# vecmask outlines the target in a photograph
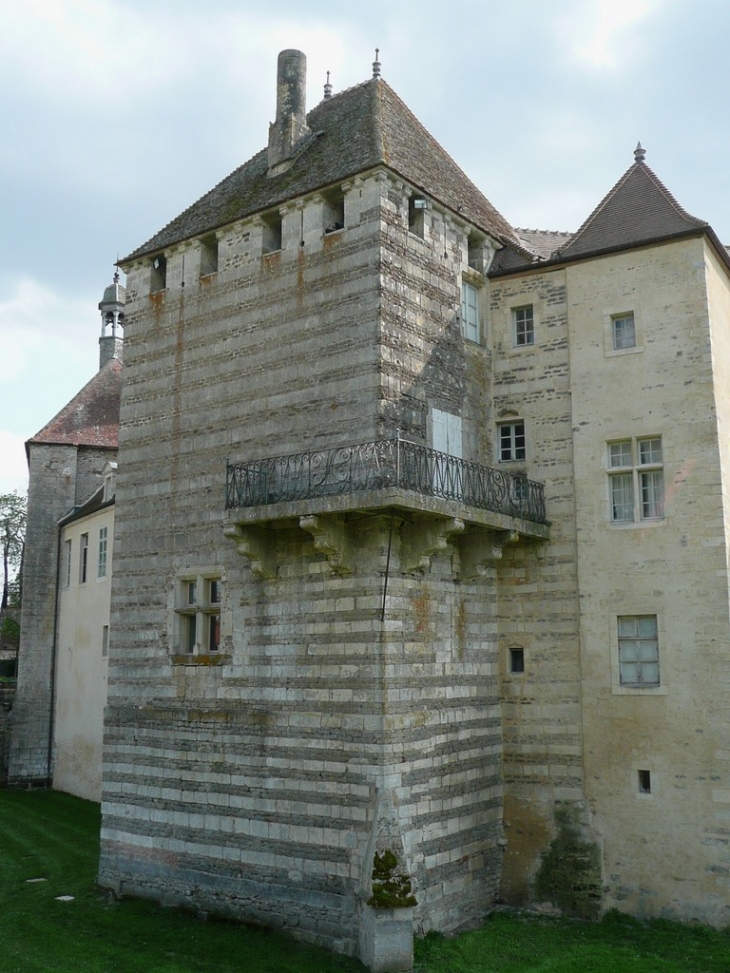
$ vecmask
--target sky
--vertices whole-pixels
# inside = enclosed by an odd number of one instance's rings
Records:
[[[40,430],[88,381],[98,368],[99,300],[114,271],[114,265],[261,148],[274,115],[277,52],[294,47],[307,54],[307,106],[320,102],[328,69],[335,93],[370,78],[377,46],[384,78],[513,227],[574,231],[631,164],[637,140],[647,149],[646,161],[687,211],[711,223],[723,242],[730,243],[730,129],[726,102],[729,74],[730,3],[725,0],[485,0],[337,0],[279,0],[270,6],[251,0],[0,0],[0,494],[28,488],[24,442]]]

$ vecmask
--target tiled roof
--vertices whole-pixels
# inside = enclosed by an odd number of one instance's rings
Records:
[[[379,165],[384,165],[471,224],[502,242],[520,246],[512,227],[494,208],[411,112],[385,81],[375,78],[320,102],[306,117],[312,134],[286,171],[276,176],[268,177],[267,149],[263,150],[235,171],[129,256],[125,261],[158,251],[329,185],[340,182]]]
[[[542,230],[536,230],[516,228],[516,232],[526,249],[532,252],[540,259],[549,259],[556,251],[565,246],[574,234],[570,232]]]
[[[122,379],[122,363],[117,359],[110,359],[73,399],[45,426],[34,436],[28,440],[28,444],[58,444],[80,446],[117,448],[118,442],[121,387]]]
[[[561,252],[563,259],[584,256],[612,249],[647,243],[693,231],[709,229],[707,223],[687,213],[653,172],[643,161],[637,161],[631,166],[601,202]]]
[[[532,260],[508,246],[496,254],[490,272],[492,276],[522,270],[541,262],[568,260],[659,241],[692,232],[705,231],[717,246],[717,239],[709,224],[687,213],[643,160],[644,151],[638,147],[635,154],[640,156],[608,193],[575,234],[550,233],[545,231],[516,230],[524,245],[536,255]]]

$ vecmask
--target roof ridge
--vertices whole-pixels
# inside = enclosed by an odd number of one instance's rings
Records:
[[[514,227],[516,232],[536,233],[565,236],[573,236],[573,231],[552,230],[542,229],[537,228],[519,227]]]
[[[705,226],[709,225],[706,221],[694,216],[684,209],[673,194],[646,163],[635,163],[635,165],[642,165],[644,170],[653,181],[681,217],[695,223],[699,226]]]

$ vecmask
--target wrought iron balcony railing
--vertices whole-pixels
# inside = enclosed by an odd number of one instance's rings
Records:
[[[397,438],[349,445],[227,465],[226,509],[238,508],[396,488],[444,499],[542,524],[546,522],[543,484],[446,454]]]

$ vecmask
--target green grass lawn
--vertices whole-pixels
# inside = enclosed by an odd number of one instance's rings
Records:
[[[98,851],[99,807],[60,793],[0,791],[0,973],[208,973],[353,973],[364,969],[357,961],[291,942],[281,936],[230,923],[206,922],[144,901],[113,901],[96,890],[94,883]],[[432,936],[416,943],[416,970],[420,973],[613,973],[730,973],[730,933],[663,922],[641,923],[613,914],[600,923],[590,924],[524,914],[495,913],[481,929],[450,939]],[[74,896],[67,902],[58,896]]]

